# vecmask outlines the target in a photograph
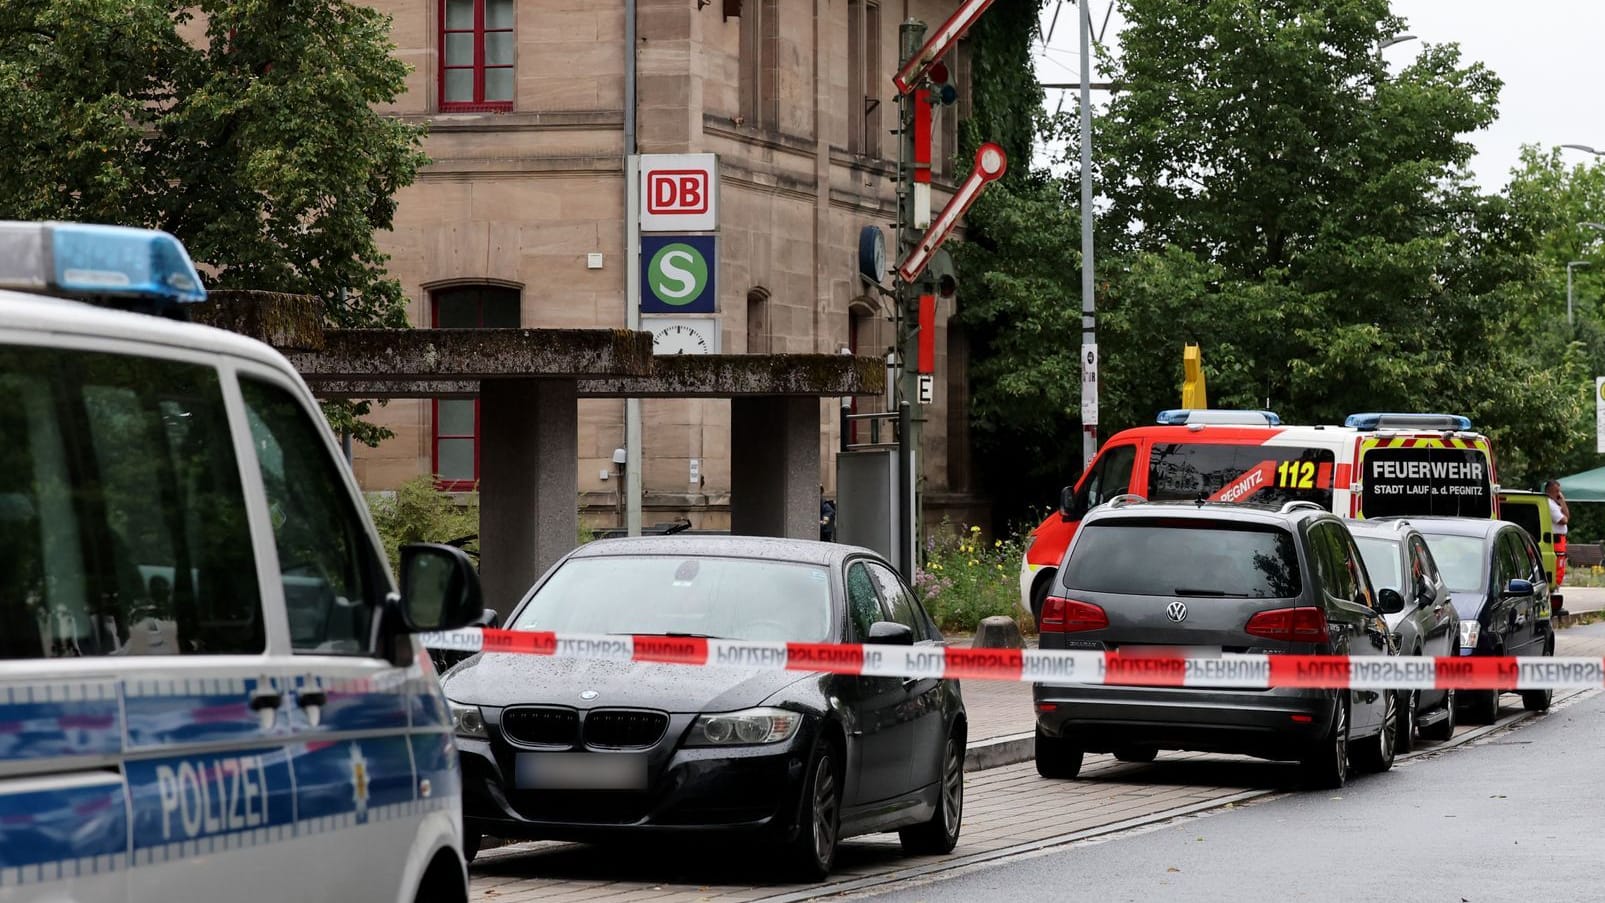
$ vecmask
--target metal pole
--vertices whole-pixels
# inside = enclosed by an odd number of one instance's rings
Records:
[[[639,163],[637,155],[637,117],[636,113],[637,41],[636,0],[625,0],[624,33],[625,40],[624,125],[626,196],[626,254],[624,264],[626,272],[626,327],[634,332],[640,329],[640,284],[638,259],[640,254],[639,217]],[[626,499],[624,525],[628,536],[640,536],[642,524],[643,471],[640,398],[626,398],[625,425],[626,456],[624,488]]]
[[[909,439],[914,423],[911,403],[906,398],[899,403],[898,411],[900,439],[899,472],[900,494],[909,498],[914,492],[914,461]],[[917,535],[912,516],[899,517],[899,550],[897,563],[905,580],[912,584],[916,565],[913,537]],[[910,512],[905,508],[905,516]]]
[[[1586,267],[1590,265],[1590,261],[1577,260],[1569,262],[1566,267],[1567,283],[1567,318],[1569,326],[1573,325],[1573,270],[1578,267]]]
[[[1091,26],[1088,0],[1078,0],[1080,60],[1080,199],[1082,243],[1082,404],[1084,468],[1096,456],[1098,444],[1097,417],[1098,400],[1094,282],[1093,203],[1091,148],[1092,141],[1090,96],[1091,88]]]
[[[916,450],[920,448],[922,420],[913,417],[912,403],[918,396],[918,373],[907,365],[918,357],[918,287],[898,279],[897,283],[898,365],[899,461],[901,510],[899,566],[905,578],[912,582],[915,565],[913,537],[918,537],[921,508],[915,464]],[[904,259],[922,236],[914,226],[913,193],[914,139],[914,104],[918,102],[914,90],[899,95],[898,231],[898,259]],[[918,53],[925,40],[926,24],[909,18],[901,23],[899,69]]]

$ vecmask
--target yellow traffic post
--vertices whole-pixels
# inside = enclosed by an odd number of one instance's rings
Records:
[[[1199,345],[1190,343],[1185,345],[1183,354],[1184,376],[1182,391],[1181,406],[1186,409],[1204,409],[1208,408],[1206,380],[1202,365],[1201,349]]]

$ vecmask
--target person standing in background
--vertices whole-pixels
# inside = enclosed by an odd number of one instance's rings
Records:
[[[834,502],[824,497],[824,487],[820,486],[821,495],[820,510],[820,540],[827,542],[834,542],[835,530],[836,507]]]
[[[1551,512],[1556,560],[1555,573],[1555,590],[1563,584],[1567,554],[1567,535],[1569,528],[1569,506],[1563,494],[1558,480],[1552,479],[1545,483],[1545,492]]]

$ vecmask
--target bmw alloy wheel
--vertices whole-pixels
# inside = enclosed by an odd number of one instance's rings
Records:
[[[945,749],[942,802],[945,826],[949,837],[956,837],[960,828],[963,810],[964,786],[963,761],[963,752],[955,738],[949,737]]]
[[[837,836],[837,814],[839,806],[835,777],[828,752],[819,759],[815,772],[812,800],[812,828],[815,858],[821,863],[832,862]]]

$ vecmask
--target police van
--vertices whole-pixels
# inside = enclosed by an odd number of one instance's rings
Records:
[[[1343,426],[1284,426],[1273,411],[1190,410],[1161,411],[1156,425],[1121,431],[1103,446],[1076,486],[1064,488],[1059,511],[1049,515],[1031,534],[1020,572],[1021,607],[1035,614],[1083,513],[1103,502],[1128,492],[1155,501],[1207,501],[1281,505],[1294,501],[1312,502],[1345,517],[1364,517],[1440,515],[1489,518],[1498,516],[1495,456],[1487,436],[1473,432],[1469,418],[1449,414],[1363,413],[1349,416]]]
[[[307,388],[284,358],[258,341],[179,321],[184,304],[205,300],[202,283],[181,244],[162,232],[75,224],[0,223],[0,900],[105,901],[466,900],[459,772],[447,706],[417,632],[458,627],[481,613],[477,575],[459,549],[421,545],[404,549],[399,594],[355,484]]]

